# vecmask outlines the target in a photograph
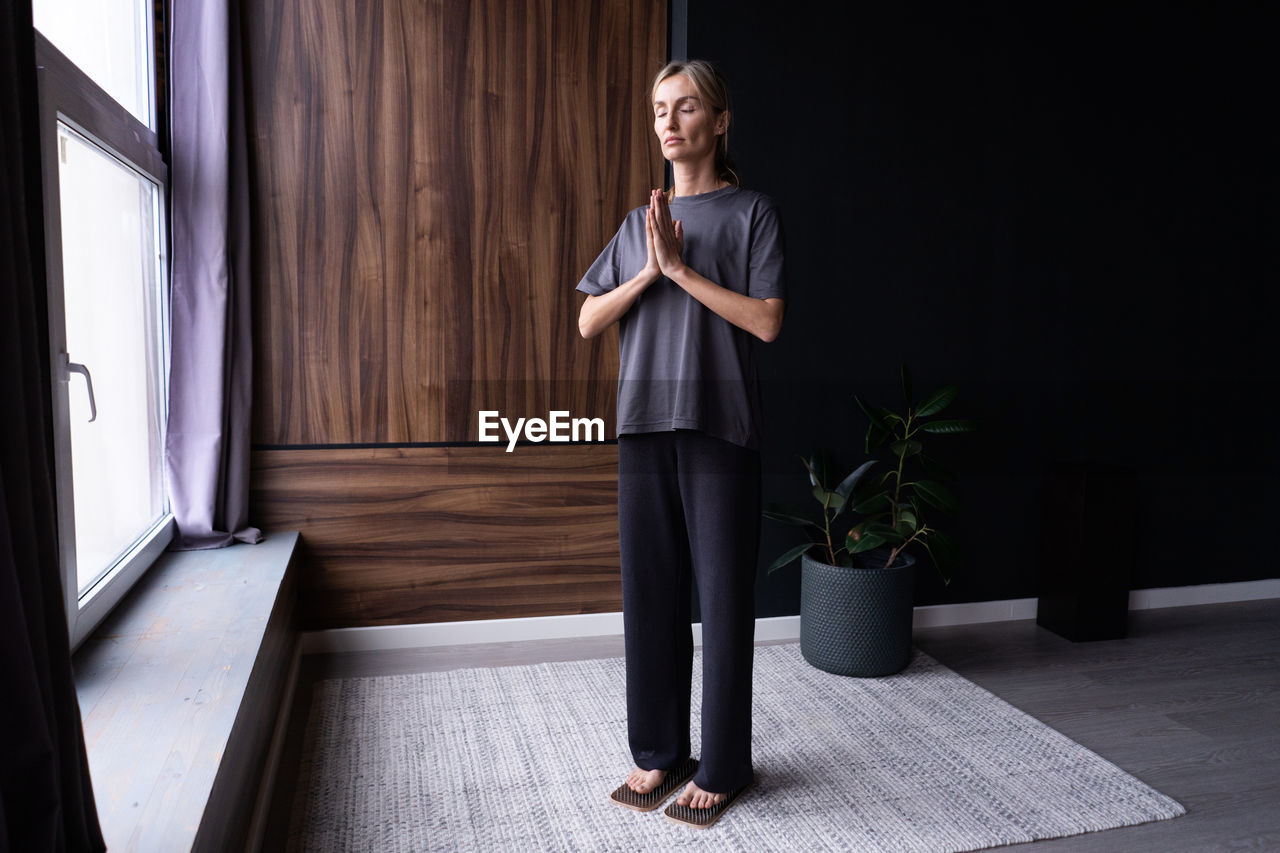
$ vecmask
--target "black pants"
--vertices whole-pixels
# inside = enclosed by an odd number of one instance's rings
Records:
[[[619,436],[619,518],[623,596],[629,742],[635,764],[642,769],[669,769],[690,755],[690,716],[693,644],[691,627],[690,570],[697,580],[703,628],[702,754],[694,782],[702,789],[719,794],[745,785],[753,779],[751,760],[751,688],[754,641],[754,591],[760,527],[760,454],[694,430]]]

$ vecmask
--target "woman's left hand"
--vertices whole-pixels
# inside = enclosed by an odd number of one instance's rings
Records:
[[[682,221],[672,220],[665,193],[653,189],[647,214],[652,235],[656,259],[663,274],[670,277],[684,266],[683,253],[684,243]]]

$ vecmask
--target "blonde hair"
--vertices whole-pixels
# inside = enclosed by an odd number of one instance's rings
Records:
[[[714,118],[723,113],[731,113],[731,98],[726,80],[713,64],[705,60],[677,60],[670,62],[657,73],[650,88],[648,106],[652,108],[658,85],[667,78],[682,74],[691,82],[705,105],[711,109]],[[740,180],[734,168],[734,164],[728,153],[728,125],[724,132],[718,136],[715,152],[715,168],[718,178],[734,186],[740,186]]]

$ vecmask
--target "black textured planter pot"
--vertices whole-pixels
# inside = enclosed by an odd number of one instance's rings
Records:
[[[802,556],[801,621],[801,652],[810,665],[834,674],[861,677],[877,677],[896,673],[905,668],[911,659],[915,557],[901,553],[892,568],[882,568],[888,552],[854,556],[869,564],[874,559],[875,568],[833,566]]]

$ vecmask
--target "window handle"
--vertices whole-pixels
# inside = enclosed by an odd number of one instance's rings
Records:
[[[68,355],[64,353],[63,358],[65,362],[65,368],[68,374],[68,381],[70,373],[77,373],[84,376],[89,399],[90,413],[89,422],[95,422],[97,413],[92,379],[88,368],[83,364],[71,362]]]

